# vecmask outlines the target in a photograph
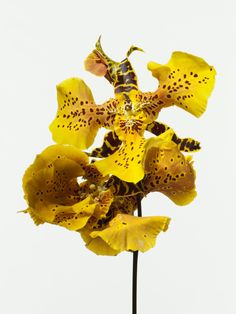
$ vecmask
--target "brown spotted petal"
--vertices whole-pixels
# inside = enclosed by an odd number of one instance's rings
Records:
[[[122,143],[118,148],[114,153],[103,159],[95,162],[97,169],[105,176],[109,174],[114,175],[124,181],[137,183],[139,181],[143,178],[144,174],[143,166],[142,161],[145,154],[145,149],[146,141],[143,135],[144,131],[146,127],[146,116],[142,113],[136,116],[134,115],[127,116],[124,114],[117,115],[114,127],[117,136]]]
[[[148,69],[153,73],[151,74],[159,80],[159,86],[157,91],[153,95],[154,98],[156,95],[156,100],[152,109],[155,111],[160,111],[160,104],[165,107],[176,105],[197,117],[200,117],[206,109],[207,103],[214,86],[216,72],[213,66],[211,66],[201,58],[184,52],[176,51],[172,55],[169,61],[166,65],[162,65],[155,62],[148,62]]]
[[[150,148],[147,153],[144,165],[146,174],[144,178],[140,183],[145,194],[155,191],[163,193],[178,205],[186,205],[192,201],[196,197],[195,182],[195,172],[192,165],[191,157],[185,157],[179,150],[177,145],[173,142],[164,141],[158,146]]]
[[[142,179],[144,175],[144,172],[142,162],[143,157],[144,153],[145,139],[138,134],[135,131],[132,135],[128,136],[126,140],[122,144],[116,152],[109,156],[101,160],[96,160],[95,164],[98,170],[105,176],[111,174],[116,176],[123,180],[128,182],[132,182],[136,183]]]
[[[84,81],[78,78],[70,78],[60,83],[57,87],[58,109],[56,116],[50,126],[50,130],[52,134],[54,141],[60,144],[68,144],[76,146],[77,148],[84,149],[91,146],[100,127],[110,127],[113,125],[116,102],[115,100],[111,100],[102,105],[95,105],[91,91]]]
[[[79,202],[78,202],[72,206],[59,206],[55,208],[55,216],[52,222],[52,223],[66,228],[72,231],[77,231],[83,228],[87,223],[91,216],[94,212],[96,210],[97,204],[96,204],[91,196],[88,196],[87,198]]]
[[[86,204],[80,203],[81,200],[79,192],[80,189],[77,181],[77,177],[84,175],[88,159],[87,155],[76,148],[70,146],[54,145],[47,148],[40,154],[36,158],[33,164],[27,169],[23,178],[23,187],[25,195],[29,208],[27,211],[37,224],[45,222],[54,223],[62,225],[70,219],[74,220],[73,227],[72,224],[67,226],[73,228],[80,223],[76,220],[80,217],[86,222],[93,212],[96,206],[93,205],[91,198],[87,199]]]

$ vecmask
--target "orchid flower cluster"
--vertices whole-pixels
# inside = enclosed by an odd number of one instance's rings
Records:
[[[158,86],[155,92],[143,92],[139,90],[137,78],[129,59],[130,53],[141,48],[133,46],[128,50],[126,58],[120,62],[115,62],[104,53],[99,38],[94,49],[85,60],[85,69],[96,75],[105,77],[114,88],[115,97],[98,106],[95,102],[91,91],[81,78],[70,78],[57,85],[58,110],[55,118],[49,127],[56,144],[48,147],[36,157],[35,161],[26,171],[23,178],[23,188],[28,207],[25,211],[30,215],[36,225],[47,223],[55,224],[80,233],[88,249],[100,255],[116,255],[123,251],[147,251],[155,245],[157,235],[168,228],[170,218],[163,216],[140,217],[134,216],[138,201],[152,192],[161,192],[178,205],[187,205],[196,197],[195,178],[192,157],[184,153],[194,152],[200,150],[200,142],[190,138],[179,138],[172,128],[156,120],[161,109],[175,105],[199,118],[205,111],[208,99],[214,86],[216,72],[213,67],[208,65],[203,59],[184,52],[174,52],[167,64],[163,65],[150,61],[147,67],[158,81]],[[93,143],[99,128],[105,128],[109,131],[105,136],[102,146],[88,152],[87,150]],[[145,131],[152,133],[153,137],[145,138]]]

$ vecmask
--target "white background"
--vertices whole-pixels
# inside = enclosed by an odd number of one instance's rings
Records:
[[[171,108],[162,112],[158,119],[172,126],[180,136],[188,136],[200,139],[203,149],[194,156],[197,173],[198,198],[190,205],[185,207],[177,207],[161,194],[152,194],[143,203],[143,215],[167,215],[173,218],[169,230],[160,236],[155,248],[139,256],[139,314],[155,313],[168,314],[236,314],[236,259],[235,152],[235,133],[236,106],[235,102],[236,62],[236,30],[234,1],[186,1],[182,0],[174,1],[101,1],[51,1],[1,0],[0,19],[0,56],[1,157],[0,274],[0,312],[4,314],[38,314],[97,313],[110,314],[131,313],[131,282],[132,254],[124,253],[116,257],[100,257],[86,250],[79,234],[51,225],[36,227],[28,216],[15,212],[26,208],[20,181],[25,170],[38,153],[53,142],[48,127],[56,112],[57,107],[55,85],[61,81],[72,76],[82,77],[91,88],[98,104],[113,96],[111,88],[105,79],[95,77],[83,70],[83,61],[93,48],[100,33],[104,49],[114,60],[121,60],[132,43],[142,47],[147,53],[137,52],[130,56],[139,78],[140,88],[144,91],[156,89],[157,82],[146,69],[146,63],[151,60],[166,64],[173,50],[185,51],[202,57],[216,68],[218,74],[216,85],[207,110],[202,118],[196,119],[179,108]]]

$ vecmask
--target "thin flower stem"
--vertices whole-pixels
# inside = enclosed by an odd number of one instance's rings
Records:
[[[132,314],[137,314],[137,276],[138,258],[138,251],[134,251],[133,254],[133,274],[132,291]],[[141,199],[141,195],[139,193],[137,196],[138,215],[138,217],[141,217],[142,215]]]

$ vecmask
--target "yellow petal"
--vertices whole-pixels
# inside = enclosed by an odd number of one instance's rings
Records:
[[[84,82],[84,81],[78,78],[71,78],[64,81],[57,86],[58,108],[56,117],[50,126],[50,130],[52,133],[54,141],[60,144],[71,144],[81,149],[88,148],[93,142],[99,127],[99,122],[97,121],[96,112],[97,107],[94,103],[92,94],[88,86]]]
[[[113,256],[115,256],[121,252],[118,251],[113,249],[104,241],[100,238],[92,239],[91,237],[91,240],[86,246],[88,249],[92,251],[98,255]]]
[[[34,175],[34,173],[45,168],[50,169],[53,163],[59,160],[63,160],[64,159],[73,161],[76,165],[76,169],[72,168],[72,176],[80,176],[84,174],[86,165],[88,164],[88,157],[85,153],[78,149],[72,146],[56,145],[51,145],[42,151],[42,153],[36,156],[34,162],[26,171],[23,178],[23,184]],[[71,167],[66,167],[68,172]]]
[[[142,113],[135,115],[131,113],[128,115],[120,113],[116,118],[115,125],[115,132],[122,143],[119,147],[113,154],[102,160],[95,161],[95,164],[98,170],[104,175],[112,174],[116,176],[122,180],[135,183],[141,180],[144,176],[144,172],[142,162],[143,157],[145,153],[145,144],[146,142],[143,136],[144,131],[146,127],[146,116]]]
[[[162,143],[170,142],[174,133],[171,129],[157,137],[146,140],[135,131],[130,132],[126,134],[126,138],[123,142],[122,146],[113,154],[106,158],[99,160],[94,163],[97,168],[104,176],[110,174],[115,176],[124,181],[129,182],[136,183],[143,179],[144,173],[143,161],[145,158],[147,151],[152,147],[158,146]]]
[[[56,207],[56,212],[55,217],[52,223],[55,224],[62,226],[70,230],[75,231],[82,229],[86,224],[93,213],[97,205],[97,204],[93,203],[93,201],[91,197],[90,196],[85,199],[84,200],[77,203],[72,206],[61,206],[57,208]]]
[[[77,177],[84,174],[85,167],[88,161],[88,157],[81,151],[74,147],[58,145],[53,145],[44,150],[42,153],[37,156],[33,164],[27,169],[23,178],[23,187],[25,195],[25,198],[29,204],[31,217],[34,210],[34,216],[38,219],[49,222],[53,222],[56,213],[60,206],[71,206],[77,203],[80,199],[78,192],[79,192],[79,186],[77,181]]]
[[[155,245],[157,235],[162,231],[166,231],[168,227],[170,220],[168,217],[135,217],[130,215],[118,214],[109,224],[107,228],[101,231],[93,231],[90,235],[93,239],[98,237],[105,241],[109,246],[118,251],[138,251],[145,252],[151,248]]]
[[[58,225],[66,228],[72,231],[77,231],[83,228],[86,224],[97,206],[93,201],[93,200],[90,196],[85,199],[77,203],[72,206],[68,206],[55,204],[46,205],[40,210],[37,208],[28,208],[25,212],[29,213],[35,224],[38,225],[42,224],[46,222]]]
[[[143,178],[144,174],[143,166],[142,161],[144,154],[145,139],[138,134],[139,133],[134,132],[133,134],[128,135],[127,139],[123,143],[121,147],[114,153],[108,157],[101,160],[96,161],[95,165],[100,172],[105,176],[109,174],[113,174],[122,180],[129,182],[133,182],[135,183],[139,181]]]
[[[191,160],[183,155],[179,150],[177,145],[173,142],[164,141],[158,146],[152,146],[148,151],[145,160],[144,166],[146,175],[140,184],[141,184],[145,193],[156,191],[163,193],[178,205],[185,205],[191,202],[196,197],[195,184],[195,172],[192,166]]]
[[[86,247],[93,252],[98,255],[113,256],[115,256],[120,253],[120,252],[111,248],[105,241],[98,237],[99,238],[95,238],[95,239],[89,236],[89,232],[85,229],[84,229],[80,231],[80,233],[82,238],[85,242],[86,243]]]
[[[159,81],[159,87],[156,93],[158,97],[158,101],[163,101],[165,106],[176,105],[185,110],[191,113],[197,117],[201,116],[206,109],[208,99],[214,87],[216,71],[213,67],[208,65],[203,59],[187,53],[177,51],[173,53],[168,63],[164,66],[154,62],[148,62],[148,68]]]
[[[195,188],[191,189],[193,190],[187,191],[183,191],[180,189],[175,190],[177,191],[165,192],[161,192],[164,194],[172,200],[176,205],[183,206],[187,205],[193,201],[197,195]]]

